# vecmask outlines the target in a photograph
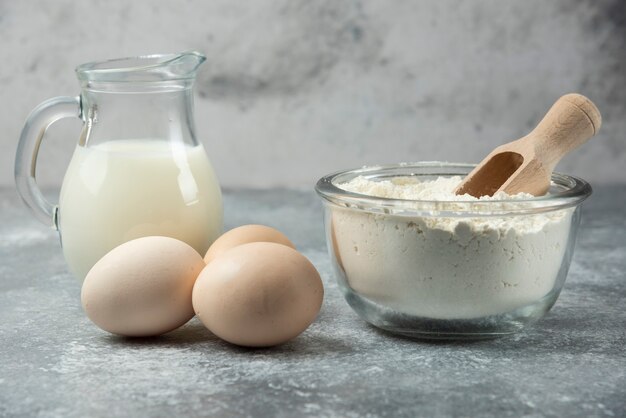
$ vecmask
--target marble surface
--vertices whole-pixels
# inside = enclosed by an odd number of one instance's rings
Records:
[[[0,1],[0,32],[3,60],[0,70],[0,185],[11,186],[13,160],[18,136],[29,111],[46,98],[80,93],[74,69],[80,63],[119,57],[197,49],[208,55],[196,82],[196,121],[198,138],[208,150],[222,184],[228,187],[307,187],[312,180],[336,169],[393,162],[433,160],[477,162],[497,145],[525,135],[560,95],[575,91],[591,97],[605,117],[599,137],[560,163],[559,171],[576,173],[592,183],[625,182],[626,146],[626,3],[622,0],[429,1],[325,0],[261,0],[242,2],[227,0],[187,0],[182,3],[164,0],[104,1],[48,0]],[[67,119],[54,124],[47,132],[38,166],[42,184],[58,187],[80,132],[80,121]]]
[[[325,247],[320,203],[312,192],[274,189],[269,191],[230,191],[225,194],[227,227],[253,222],[276,226],[283,230],[318,268],[325,282],[326,296],[319,319],[301,336],[282,346],[270,349],[241,349],[218,340],[194,320],[182,328],[156,339],[125,339],[109,335],[92,325],[80,310],[78,283],[67,273],[55,233],[36,223],[11,189],[0,189],[0,416],[19,417],[225,416],[332,417],[382,416],[593,417],[626,416],[626,282],[626,221],[623,210],[626,187],[600,187],[585,205],[579,241],[564,292],[549,315],[527,331],[507,338],[475,342],[421,342],[394,337],[368,326],[350,310],[335,285]]]

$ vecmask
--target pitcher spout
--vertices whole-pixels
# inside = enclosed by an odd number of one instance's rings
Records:
[[[189,78],[194,78],[198,69],[202,63],[206,60],[206,56],[197,51],[191,51],[178,54],[168,62],[164,63],[171,73],[172,77]]]

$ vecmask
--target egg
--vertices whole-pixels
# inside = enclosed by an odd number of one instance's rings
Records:
[[[281,232],[273,228],[262,225],[245,225],[233,229],[220,236],[211,246],[208,250],[204,258],[207,264],[226,251],[239,245],[255,242],[272,242],[285,245],[294,249],[294,244]]]
[[[89,319],[105,331],[126,336],[153,336],[165,333],[181,326],[194,316],[191,297],[195,280],[205,265],[202,256],[186,243],[172,238],[157,236],[150,236],[129,241],[113,249],[98,261],[87,274],[82,287],[81,296],[82,305]]]
[[[202,270],[194,286],[192,300],[195,312],[203,324],[217,336],[231,343],[243,346],[258,347],[271,346],[283,343],[299,335],[314,321],[321,307],[324,292],[321,279],[317,271],[308,259],[292,248],[276,243],[256,242],[241,245],[231,249],[215,259]]]

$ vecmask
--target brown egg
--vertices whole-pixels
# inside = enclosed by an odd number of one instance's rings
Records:
[[[262,225],[245,225],[233,229],[220,236],[211,246],[208,250],[204,258],[207,264],[226,251],[239,245],[255,242],[272,242],[285,245],[294,249],[294,244],[281,232],[273,228]]]
[[[241,245],[225,253],[208,264],[200,274],[194,287],[192,300],[195,312],[204,325],[218,337],[237,345],[256,347],[271,346],[283,343],[299,335],[314,321],[321,307],[324,292],[322,282],[317,271],[308,259],[292,248],[274,243],[259,242]]]
[[[198,275],[205,266],[203,259],[192,247],[181,241],[169,237],[151,236],[129,241],[113,249],[98,261],[89,272],[84,281],[81,294],[82,305],[88,317],[103,330],[116,334],[128,336],[154,336],[170,331],[186,323],[194,314],[191,299],[193,286]]]

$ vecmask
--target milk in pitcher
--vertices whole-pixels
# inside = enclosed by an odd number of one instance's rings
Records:
[[[119,139],[100,143],[91,147],[77,146],[63,182],[59,204],[59,224],[64,255],[72,272],[82,280],[93,265],[105,254],[118,245],[129,240],[150,235],[161,235],[179,239],[189,244],[203,256],[210,245],[222,232],[222,209],[220,188],[202,145],[193,145],[165,140],[145,139],[139,140]]]

